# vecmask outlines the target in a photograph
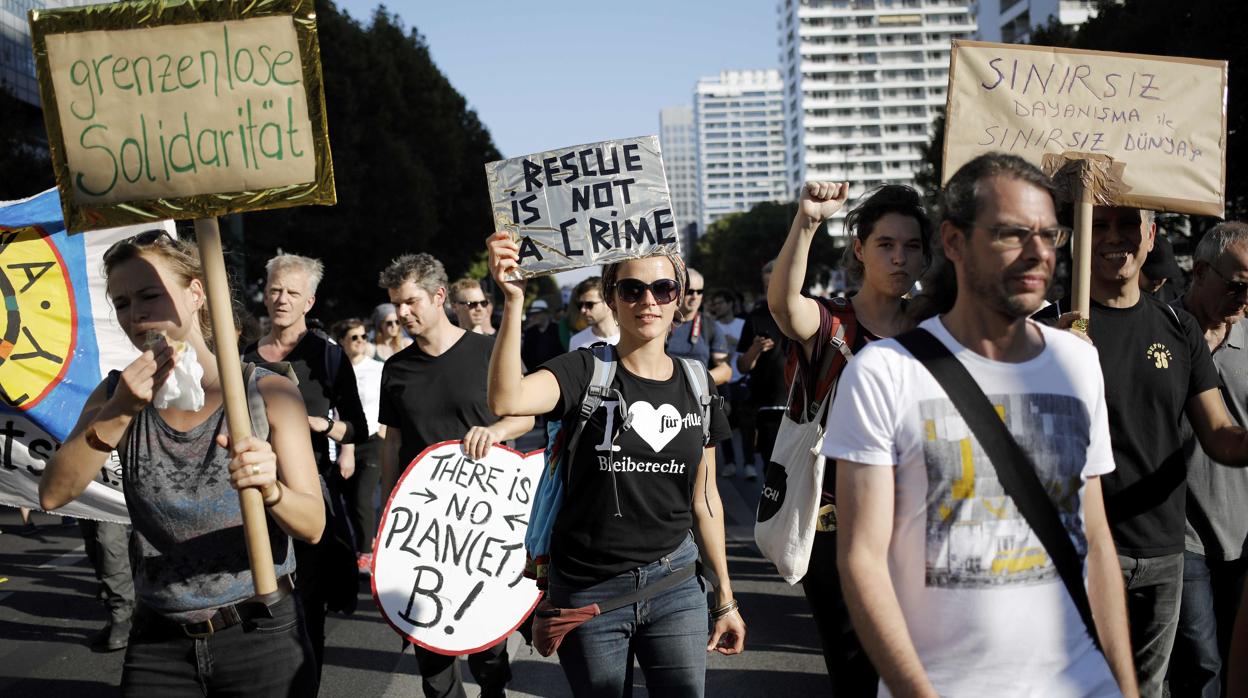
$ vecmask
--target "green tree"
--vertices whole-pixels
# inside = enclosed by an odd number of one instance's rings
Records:
[[[690,264],[703,274],[708,288],[726,288],[745,294],[759,294],[761,290],[760,270],[765,263],[778,256],[796,211],[796,204],[760,203],[747,212],[731,214],[710,225],[705,235],[699,239],[689,258]],[[840,257],[841,249],[836,247],[825,226],[815,236],[810,253],[806,285],[826,284]]]
[[[338,203],[331,207],[303,207],[245,214],[246,277],[254,281],[263,278],[263,263],[279,249],[321,258],[327,267],[313,314],[326,321],[365,311],[386,298],[375,282],[379,271],[394,257],[407,252],[428,252],[442,260],[452,280],[466,272],[484,253],[484,241],[493,228],[483,164],[501,157],[484,125],[431,59],[426,42],[416,29],[409,30],[383,6],[376,11],[367,27],[339,11],[330,1],[318,2],[318,28]]]

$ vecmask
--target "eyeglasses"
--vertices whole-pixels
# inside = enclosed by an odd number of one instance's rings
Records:
[[[581,301],[576,304],[579,310],[585,312],[592,311],[594,307],[603,301]]]
[[[347,335],[346,339],[349,341],[361,341],[365,340],[366,335],[361,333],[362,334],[353,334]]]
[[[172,243],[173,239],[165,229],[156,228],[141,232],[129,238],[116,242],[105,251],[102,260],[106,265],[110,263],[124,250],[128,248],[141,248],[150,246],[163,240]]]
[[[674,279],[666,278],[657,280],[648,284],[637,279],[628,278],[617,281],[618,296],[621,301],[628,303],[636,303],[642,299],[648,288],[657,304],[664,305],[674,302],[679,295],[679,285]]]
[[[699,296],[703,295],[704,291],[703,289],[697,289],[691,288],[686,290],[686,295],[691,296]]]
[[[388,327],[391,326],[398,326],[400,321],[396,320],[384,320],[383,325]]]
[[[1024,247],[1033,236],[1038,236],[1044,245],[1051,249],[1063,246],[1071,237],[1071,228],[1064,226],[1056,226],[1047,228],[1033,229],[1025,226],[1006,224],[984,225],[969,222],[970,226],[986,230],[993,234],[995,243],[1000,247],[1008,249],[1015,249]]]
[[[482,309],[486,308],[491,302],[487,300],[480,300],[478,301],[456,301],[456,305],[467,308],[471,310]]]
[[[1227,277],[1214,266],[1210,263],[1209,267],[1223,282],[1226,288],[1226,295],[1236,297],[1248,292],[1248,282],[1232,280]]]

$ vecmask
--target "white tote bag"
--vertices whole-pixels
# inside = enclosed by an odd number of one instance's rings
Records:
[[[755,529],[755,540],[762,554],[776,566],[781,576],[791,585],[796,584],[806,574],[816,529],[816,521],[823,483],[825,460],[820,454],[824,435],[823,416],[834,391],[829,391],[816,412],[807,422],[795,422],[786,411],[781,420],[771,458],[764,471],[764,485],[758,507]],[[792,391],[801,380],[795,378],[788,404],[792,404]]]

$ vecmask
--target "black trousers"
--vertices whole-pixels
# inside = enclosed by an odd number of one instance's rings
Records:
[[[456,664],[457,657],[438,654],[416,646],[415,654],[421,672],[424,695],[428,698],[467,698]],[[500,644],[467,656],[469,667],[481,688],[480,698],[494,698],[504,696],[506,684],[511,678],[511,674],[505,638]]]
[[[845,602],[837,567],[837,547],[836,534],[832,532],[816,533],[807,574],[801,582],[820,636],[826,666],[833,688],[833,696],[841,697],[877,696],[879,678],[854,631]]]

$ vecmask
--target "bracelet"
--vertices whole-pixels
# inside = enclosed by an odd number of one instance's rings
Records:
[[[274,484],[278,495],[270,502],[266,497],[263,501],[266,508],[271,508],[279,504],[283,497],[283,491],[280,482],[275,482]]]
[[[711,620],[717,620],[726,616],[738,610],[739,604],[737,600],[733,599],[723,605],[711,610],[709,613]]]
[[[86,431],[84,435],[88,447],[94,450],[105,453],[110,453],[116,450],[116,446],[110,445],[99,437],[96,431],[96,427],[93,423]]]

